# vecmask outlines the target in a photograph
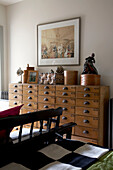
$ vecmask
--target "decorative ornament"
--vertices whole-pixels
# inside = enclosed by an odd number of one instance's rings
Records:
[[[21,67],[19,67],[19,69],[17,71],[17,75],[22,77],[21,78],[21,80],[17,83],[22,83],[22,78],[23,70],[22,72]]]

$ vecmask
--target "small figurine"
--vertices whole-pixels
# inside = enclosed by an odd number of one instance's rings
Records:
[[[57,73],[63,73],[64,71],[64,70],[62,66],[58,66],[56,72]]]
[[[84,65],[84,69],[82,73],[83,74],[97,74],[98,76],[98,71],[97,70],[93,64],[94,62],[95,64],[95,59],[94,58],[95,54],[93,52],[91,56],[90,56],[85,59],[86,61]]]

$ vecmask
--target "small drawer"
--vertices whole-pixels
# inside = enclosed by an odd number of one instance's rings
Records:
[[[9,100],[17,100],[22,101],[22,95],[18,94],[13,94],[9,93]]]
[[[79,126],[75,126],[75,135],[82,136],[87,138],[98,139],[98,129],[96,129],[85,127]]]
[[[64,98],[56,97],[56,104],[62,104],[71,105],[75,105],[76,101],[75,103],[75,99],[71,98]]]
[[[28,91],[29,89],[32,90],[30,89],[38,91],[38,85],[36,84],[23,84],[23,90],[27,89]]]
[[[71,139],[74,140],[82,141],[86,143],[91,143],[98,144],[97,141],[98,140],[87,138],[75,136],[71,136]]]
[[[98,86],[77,86],[76,89],[77,93],[78,91],[83,92],[90,92],[99,93],[100,89],[100,87]]]
[[[76,115],[75,118],[75,122],[76,122],[78,126],[83,126],[87,127],[98,128],[98,118],[94,117],[82,116],[80,116]]]
[[[62,107],[63,113],[68,114],[75,114],[75,106],[71,106],[61,105],[55,105],[55,108]]]
[[[17,106],[22,104],[22,102],[13,100],[9,100],[9,106]]]
[[[55,105],[48,104],[38,103],[38,110],[45,110],[55,108]]]
[[[24,104],[23,108],[32,109],[33,110],[37,110],[38,105],[36,104],[38,103],[32,102],[23,102]]]
[[[55,97],[47,96],[48,97],[44,96],[38,96],[38,102],[47,103],[49,103],[54,104],[55,102]]]
[[[90,107],[95,108],[99,108],[99,100],[88,100],[80,99],[76,99],[76,106]]]
[[[13,83],[9,84],[9,89],[18,89],[22,90],[23,85],[21,84],[16,83]]]
[[[23,91],[23,90],[16,88],[18,89],[15,88],[13,89],[9,89],[9,93],[15,94],[19,94],[22,95]]]
[[[60,123],[63,124],[71,122],[75,122],[75,118],[74,114],[65,114],[63,113],[60,117]]]
[[[56,96],[55,91],[45,90],[39,90],[39,95],[48,96],[55,96],[55,94]]]
[[[38,102],[38,97],[33,95],[23,95],[23,101],[34,102],[38,103],[36,102]]]
[[[55,85],[39,85],[39,92],[40,90],[51,91],[55,91]]]
[[[56,96],[61,97],[68,97],[75,98],[76,96],[75,97],[75,92],[71,92],[67,91],[67,92],[60,91],[56,91]]]
[[[86,108],[82,107],[76,107],[75,110],[75,114],[78,115],[91,116],[98,117],[99,115],[99,109],[97,108],[90,108],[84,107]]]
[[[32,95],[37,96],[38,95],[38,91],[37,90],[29,89],[24,89],[23,91],[23,95]]]
[[[76,94],[76,98],[80,98],[89,99],[99,99],[99,93],[95,93],[83,92],[77,92]]]
[[[75,92],[76,90],[75,86],[69,86],[57,85],[56,87],[56,91],[67,91],[65,92],[70,91]]]

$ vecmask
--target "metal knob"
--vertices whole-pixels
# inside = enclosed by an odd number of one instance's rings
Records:
[[[32,106],[31,102],[30,104],[29,102],[28,106]]]
[[[48,101],[48,98],[44,98],[44,101]]]
[[[84,94],[84,97],[90,97],[90,94]]]
[[[14,102],[14,105],[17,105],[17,102]]]
[[[61,95],[65,96],[69,95],[65,92]]]
[[[90,104],[87,100],[86,102],[85,100],[84,105],[89,105]]]
[[[17,85],[14,85],[15,88],[17,88]]]
[[[42,124],[45,126],[47,126],[47,123]]]
[[[89,120],[83,120],[84,123],[89,123]]]
[[[49,92],[47,91],[45,91],[44,94],[49,94]]]
[[[86,129],[85,131],[84,129],[83,134],[88,134],[89,133]]]
[[[17,96],[14,96],[14,98],[17,98]]]
[[[14,90],[14,92],[17,92],[17,90]]]
[[[64,87],[63,90],[68,90],[68,87]]]
[[[90,91],[90,88],[86,87],[85,89],[84,87],[84,91]]]
[[[28,93],[32,93],[31,89],[30,91],[29,89]]]
[[[45,86],[44,89],[49,89],[49,86]]]
[[[32,88],[31,84],[30,86],[29,84],[28,88]]]
[[[64,103],[65,103],[69,102],[66,100],[61,101]]]
[[[67,117],[63,116],[62,119],[63,120],[67,120]]]
[[[44,108],[48,108],[47,104],[46,106],[45,104]]]
[[[28,99],[32,99],[32,97],[28,97]]]
[[[64,107],[62,110],[64,111],[68,110],[68,109]]]
[[[89,113],[89,110],[84,110],[83,113]]]

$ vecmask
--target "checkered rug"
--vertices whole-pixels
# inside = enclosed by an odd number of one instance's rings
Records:
[[[82,142],[78,141],[66,140],[62,140],[64,141],[57,142],[53,144],[51,144],[33,153],[26,154],[26,156],[24,155],[18,163],[27,168],[35,170],[35,169],[42,170],[81,170],[86,169],[94,163],[102,156],[110,150],[105,148],[100,147],[90,144],[86,144]]]

